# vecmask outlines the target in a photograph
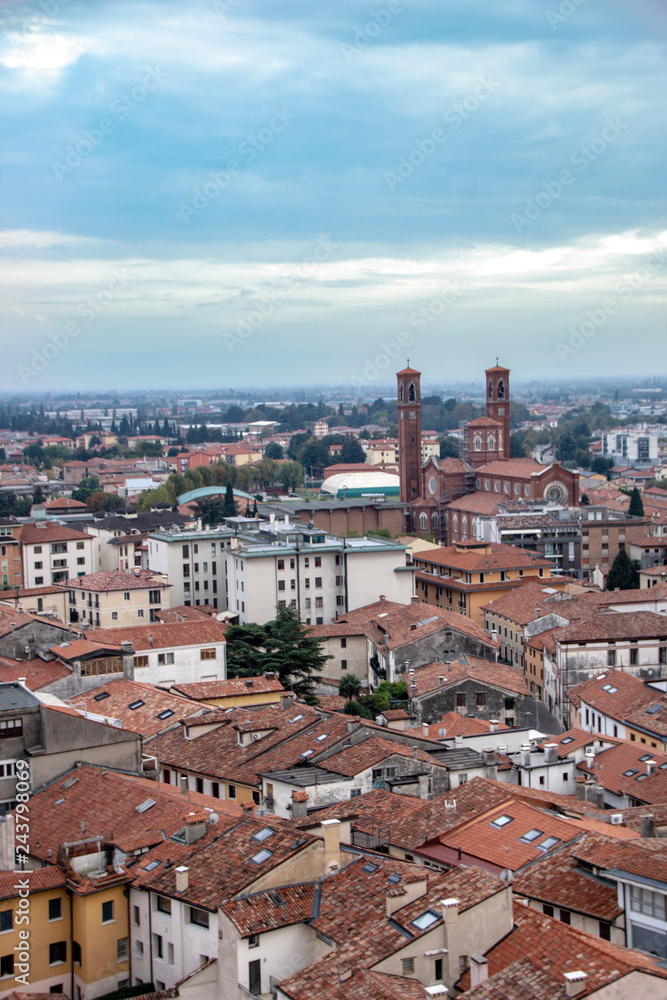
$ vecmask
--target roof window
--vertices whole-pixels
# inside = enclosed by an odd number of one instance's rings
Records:
[[[492,821],[490,825],[497,829],[501,829],[513,821],[513,817],[503,814]]]
[[[143,700],[139,699],[130,703],[129,706],[128,706],[130,710],[135,710],[139,708],[145,704]]]
[[[253,836],[253,839],[257,841],[262,842],[272,836],[275,832],[274,830],[268,827],[265,827]]]
[[[266,849],[262,849],[262,850],[253,856],[252,855],[251,861],[258,865],[269,859],[274,853]]]
[[[440,914],[433,910],[427,910],[412,921],[412,924],[420,930],[424,930],[440,919]]]

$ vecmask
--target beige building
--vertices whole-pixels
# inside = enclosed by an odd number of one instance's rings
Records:
[[[69,593],[69,621],[84,626],[99,628],[113,628],[119,626],[129,626],[157,621],[156,613],[169,607],[169,586],[166,577],[143,570],[128,572],[101,571],[68,581]]]
[[[79,530],[45,519],[23,526],[22,536],[23,584],[27,589],[65,582],[72,578],[81,577],[92,572],[94,566],[93,537]]]

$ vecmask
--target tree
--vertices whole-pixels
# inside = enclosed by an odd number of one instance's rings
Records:
[[[609,572],[606,582],[606,590],[612,591],[618,589],[622,590],[639,589],[639,565],[638,561],[630,559],[625,549],[620,549]]]
[[[277,442],[270,442],[266,447],[264,454],[264,459],[278,460],[282,460],[284,457],[283,447]]]
[[[287,491],[292,491],[303,484],[303,466],[298,462],[283,462],[278,468],[278,480],[284,487]]]
[[[225,515],[224,511],[225,499],[219,495],[213,495],[215,496],[201,497],[196,502],[195,509],[197,516],[201,518],[204,525],[215,525],[223,523],[225,516],[231,515]]]
[[[345,714],[356,716],[368,719],[374,719],[373,713],[361,704],[352,700],[350,700],[345,703],[344,710]]]
[[[353,438],[347,438],[343,443],[341,449],[341,462],[348,464],[361,463],[366,463],[366,454],[358,440]]]
[[[440,443],[440,452],[439,457],[442,459],[449,457],[459,458],[460,451],[459,442],[454,438],[446,435]]]
[[[226,633],[227,645],[227,668],[229,677],[258,675],[270,671],[274,671],[285,688],[290,689],[310,703],[316,702],[313,692],[313,685],[328,658],[322,651],[321,640],[310,635],[309,629],[303,625],[296,609],[278,607],[276,618],[263,625],[254,624],[231,626]]]
[[[222,513],[222,518],[233,517],[237,516],[236,503],[231,482],[227,482],[223,508]]]
[[[584,506],[589,506],[590,504],[590,499],[588,495],[586,494],[582,494],[581,499],[581,505]]]
[[[101,489],[101,485],[100,480],[96,477],[92,476],[82,478],[77,489],[72,492],[72,498],[81,502],[87,503],[89,497],[92,493]]]
[[[45,495],[39,483],[35,488],[33,495],[33,505],[43,504],[45,499]]]
[[[641,494],[636,486],[632,491],[628,513],[629,515],[643,517],[644,515],[644,508]]]
[[[361,683],[357,677],[353,674],[348,672],[341,679],[339,685],[339,695],[346,698],[347,701],[356,701],[358,695],[361,689]]]

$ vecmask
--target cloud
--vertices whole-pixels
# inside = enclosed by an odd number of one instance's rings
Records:
[[[98,243],[98,239],[77,235],[67,234],[49,231],[36,231],[25,229],[17,229],[13,230],[0,230],[0,249],[9,250],[32,249],[40,249],[72,247],[82,244],[91,244]]]

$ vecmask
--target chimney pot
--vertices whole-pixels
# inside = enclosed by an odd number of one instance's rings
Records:
[[[176,891],[179,893],[184,893],[187,891],[189,882],[189,870],[187,866],[180,866],[175,869],[176,879]]]
[[[586,973],[579,969],[578,971],[570,972],[564,974],[566,990],[566,994],[569,999],[577,996],[585,989],[586,983],[588,977]]]

